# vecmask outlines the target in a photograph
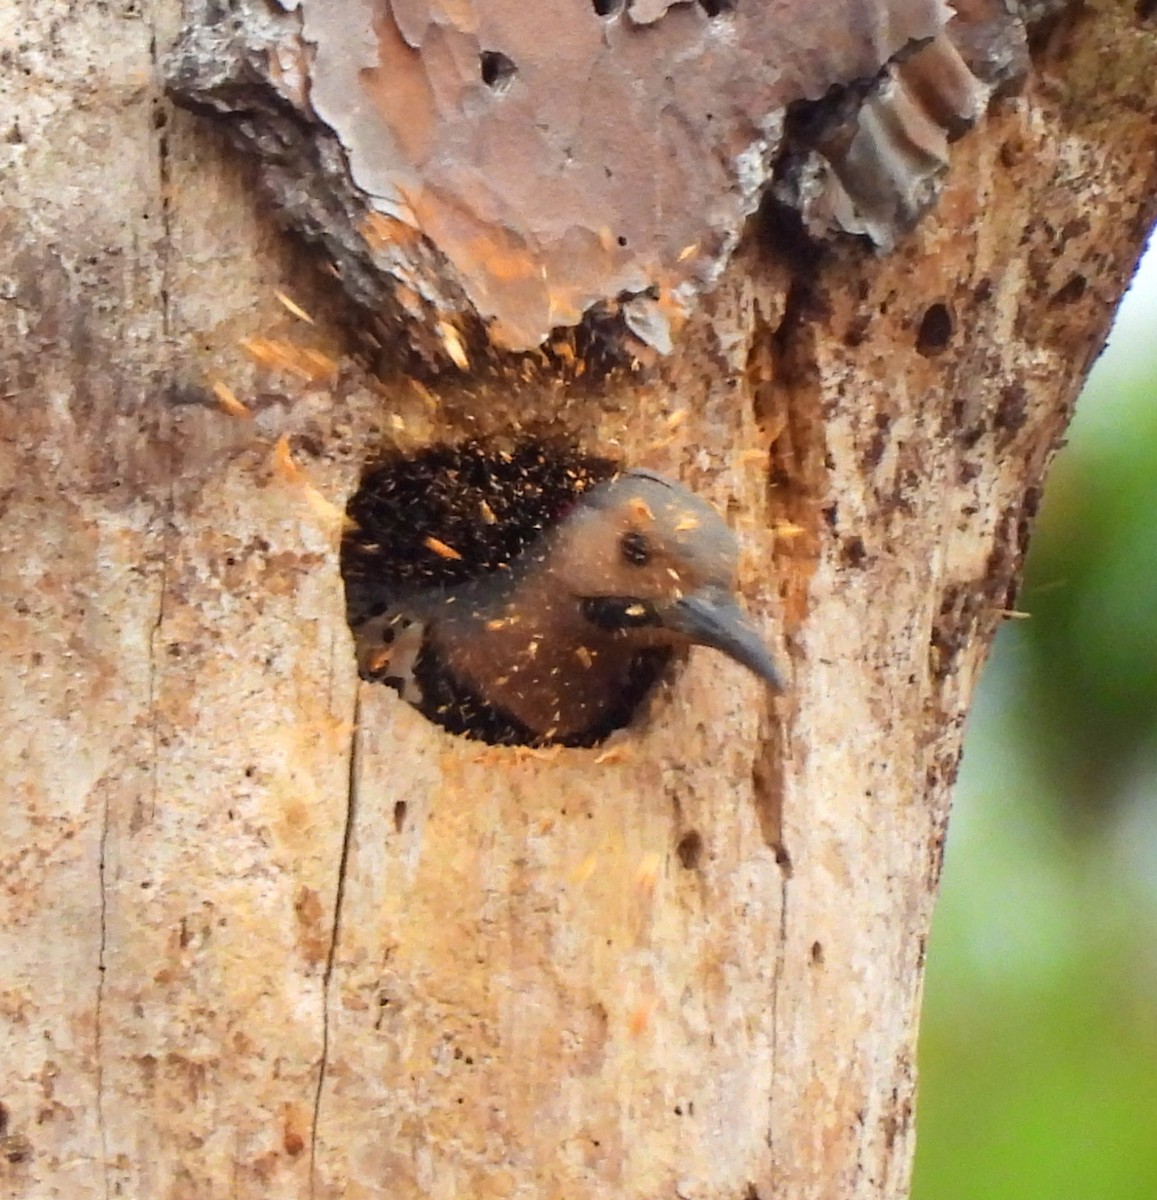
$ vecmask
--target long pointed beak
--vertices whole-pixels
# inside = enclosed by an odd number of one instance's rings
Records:
[[[717,649],[750,670],[777,692],[782,692],[785,686],[781,673],[763,639],[748,616],[739,608],[730,594],[722,588],[703,588],[659,609],[658,614],[662,625],[685,636],[693,643]]]

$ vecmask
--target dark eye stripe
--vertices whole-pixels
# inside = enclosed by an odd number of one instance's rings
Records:
[[[592,597],[581,600],[581,610],[585,619],[601,629],[613,632],[661,624],[660,618],[652,605],[644,600],[628,597]]]
[[[646,537],[642,534],[635,531],[630,531],[622,535],[620,542],[621,553],[624,560],[634,566],[643,566],[649,561],[651,553],[650,546]]]

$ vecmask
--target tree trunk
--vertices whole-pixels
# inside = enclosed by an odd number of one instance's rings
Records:
[[[940,204],[891,254],[879,257],[850,242],[801,258],[765,222],[749,236],[655,377],[574,388],[494,376],[423,389],[371,380],[347,359],[333,376],[271,375],[239,354],[239,340],[274,333],[337,356],[341,340],[330,283],[253,202],[253,176],[210,125],[163,100],[156,63],[177,28],[174,4],[4,6],[0,392],[0,750],[10,794],[0,818],[0,1128],[4,1193],[23,1198],[411,1197],[882,1198],[906,1195],[913,1147],[914,1053],[925,945],[967,705],[993,632],[1012,602],[1043,475],[1154,217],[1157,192],[1157,38],[1151,4],[1092,3],[1040,34],[1028,83],[956,144]],[[700,650],[633,727],[600,749],[532,752],[488,747],[442,732],[384,688],[358,682],[337,560],[340,527],[318,495],[341,507],[383,440],[407,449],[522,423],[676,475],[730,513],[746,544],[746,603],[782,640],[792,686],[775,704],[742,669]],[[224,382],[253,409],[252,420],[197,401]],[[302,475],[276,464],[279,436],[289,435]],[[319,319],[306,328],[276,298],[281,290]]]

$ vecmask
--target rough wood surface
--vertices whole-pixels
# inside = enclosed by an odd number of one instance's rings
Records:
[[[3,4],[0,247],[0,754],[9,796],[0,810],[0,1183],[16,1198],[507,1197],[874,1198],[905,1195],[913,1141],[914,1056],[923,954],[966,707],[977,671],[1012,590],[1044,470],[1155,212],[1157,34],[1148,5],[1094,3],[1041,35],[1027,88],[960,144],[936,213],[885,259],[847,245],[817,258],[784,256],[775,229],[755,230],[658,380],[597,390],[546,380],[447,383],[434,402],[399,379],[373,387],[353,365],[311,383],[254,369],[237,350],[238,339],[273,333],[338,355],[337,302],[314,265],[284,242],[215,131],[162,101],[156,59],[175,32],[174,4]],[[731,513],[747,544],[747,602],[785,639],[794,686],[773,712],[741,669],[700,652],[638,727],[601,752],[492,750],[444,735],[382,688],[358,686],[337,568],[338,527],[317,494],[342,503],[369,448],[389,438],[408,446],[521,420],[577,433],[587,446],[673,471]],[[253,405],[252,421],[195,401],[216,378]],[[284,432],[309,483],[276,467],[272,445]],[[311,329],[283,310],[276,288],[319,315]]]
[[[446,361],[445,325],[510,349],[536,349],[555,329],[589,319],[624,357],[671,349],[671,331],[717,281],[770,182],[818,233],[854,230],[889,248],[937,198],[950,142],[983,115],[991,94],[1020,80],[1027,64],[1027,26],[1000,0],[974,0],[953,8],[939,0],[842,0],[837,13],[805,4],[758,4],[524,0],[348,0],[340,7],[311,0],[234,0],[225,13],[217,0],[185,0],[183,34],[167,65],[172,94],[199,111],[211,111],[261,165],[261,178],[282,220],[324,247],[343,286],[393,338],[434,361]],[[1067,2],[1048,0],[1035,17]]]

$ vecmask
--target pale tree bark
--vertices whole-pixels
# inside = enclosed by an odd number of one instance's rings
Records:
[[[1043,475],[1156,212],[1157,36],[1151,4],[1093,3],[1039,31],[1028,80],[955,145],[941,202],[889,255],[844,241],[802,261],[755,227],[656,375],[573,390],[509,376],[434,386],[435,402],[398,378],[377,385],[348,360],[334,379],[270,378],[237,352],[239,339],[288,330],[336,356],[343,308],[312,259],[276,230],[245,166],[211,124],[170,108],[157,69],[179,19],[173,4],[19,4],[2,4],[0,275],[0,744],[8,797],[0,810],[0,1084],[3,1193],[23,1198],[410,1197],[895,1198],[906,1194],[913,1146],[914,1054],[925,946],[967,705],[994,629],[1010,606]],[[792,687],[773,705],[743,670],[702,651],[607,748],[538,754],[486,747],[443,733],[385,689],[358,683],[337,561],[339,528],[317,496],[342,505],[375,445],[411,448],[522,422],[574,434],[585,447],[669,470],[731,512],[746,544],[746,602],[783,641]],[[254,421],[191,402],[217,379],[252,404]],[[289,434],[305,479],[275,465],[273,445]],[[280,289],[319,318],[306,330],[276,300]]]

